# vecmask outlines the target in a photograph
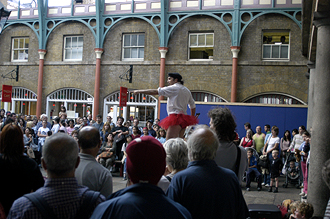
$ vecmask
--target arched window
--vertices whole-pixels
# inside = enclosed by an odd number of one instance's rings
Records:
[[[82,90],[74,88],[64,88],[55,91],[48,95],[47,98],[46,113],[50,118],[53,116],[58,116],[62,105],[66,107],[67,111],[67,118],[71,119],[79,117],[86,116],[93,112],[93,103],[94,97],[90,94]]]
[[[128,90],[128,96],[127,107],[119,107],[119,90],[113,93],[104,98],[104,120],[106,117],[106,115],[110,115],[113,119],[114,122],[118,116],[122,116],[125,120],[129,119],[138,118],[140,122],[140,124],[144,126],[146,121],[150,119],[154,120],[157,116],[158,104],[158,99],[151,95],[140,94],[136,95],[133,94],[133,90]]]
[[[191,91],[192,95],[194,100],[200,102],[229,102],[223,98],[222,97],[215,94],[209,93],[211,92],[197,91]]]
[[[285,94],[281,93],[265,93],[261,94],[258,94],[248,98],[242,102],[249,103],[253,103],[272,104],[290,104],[288,105],[294,104],[303,105],[307,105],[306,103],[299,99],[290,95]]]
[[[1,102],[1,110],[2,108],[8,111],[9,111],[26,115],[36,115],[36,110],[37,94],[30,90],[23,87],[13,87],[12,90],[12,102],[10,103],[5,102]],[[2,100],[2,91],[0,91],[0,100]]]

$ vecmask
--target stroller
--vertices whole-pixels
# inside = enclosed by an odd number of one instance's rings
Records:
[[[289,152],[291,153],[288,153],[284,166],[283,171],[286,177],[285,183],[283,185],[284,188],[287,188],[289,183],[295,185],[296,188],[301,188],[299,187],[301,183],[300,180],[300,172],[298,163],[296,161],[295,153],[293,152]]]

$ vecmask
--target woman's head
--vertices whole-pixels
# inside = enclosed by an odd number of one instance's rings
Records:
[[[164,143],[164,148],[166,152],[166,162],[168,166],[174,170],[181,170],[186,168],[188,164],[188,151],[187,144],[183,139],[179,138],[174,138],[176,139],[170,139]]]
[[[105,134],[107,135],[105,136],[108,142],[112,142],[113,140],[113,134],[111,133],[107,133],[109,134]]]
[[[250,139],[252,139],[252,136],[253,134],[251,129],[248,129],[246,132],[246,137]]]
[[[66,112],[66,107],[62,105],[61,108],[61,112]]]
[[[291,139],[291,135],[289,130],[286,130],[284,134],[284,137],[283,137],[285,141],[290,141]]]
[[[110,131],[110,123],[109,122],[105,122],[103,126],[102,132],[103,130],[103,132]]]
[[[277,136],[279,132],[279,128],[276,126],[272,126],[271,131],[272,129],[272,134],[273,136]]]
[[[30,136],[28,135],[32,133],[32,129],[28,127],[26,127],[25,130],[25,135],[28,136]]]
[[[23,155],[24,148],[23,135],[22,129],[18,126],[13,124],[7,124],[2,130],[1,134],[0,149],[0,154],[1,152],[4,156],[6,160],[7,157],[9,160],[14,158],[14,159],[22,155]]]
[[[73,128],[74,126],[74,121],[71,119],[68,121],[70,128]]]
[[[139,130],[137,126],[133,126],[132,130],[133,134],[138,134],[138,130]]]
[[[166,133],[164,129],[160,128],[159,129],[157,133],[157,137],[159,138],[162,137],[166,138]]]

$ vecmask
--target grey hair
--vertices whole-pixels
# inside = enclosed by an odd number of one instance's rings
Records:
[[[189,161],[188,158],[188,151],[187,144],[183,139],[179,138],[174,138],[176,139],[170,139],[164,143],[164,148],[166,152],[166,163],[171,166],[174,170],[178,170],[185,169],[187,166]]]
[[[46,164],[48,171],[60,176],[66,174],[75,169],[76,164],[78,157],[78,145],[75,139],[64,133],[57,133],[46,139],[45,143],[43,147],[43,159]]]
[[[207,127],[203,126],[197,126],[194,132],[192,133],[187,142],[188,148],[188,154],[189,160],[193,161],[194,160],[212,160],[215,158],[217,149],[218,149],[220,144],[217,135],[214,131]]]

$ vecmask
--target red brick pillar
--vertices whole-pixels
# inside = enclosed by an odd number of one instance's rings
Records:
[[[238,54],[240,50],[240,47],[238,46],[232,46],[230,47],[233,54],[232,63],[232,75],[231,92],[231,102],[236,102],[237,90],[237,72],[238,58]]]
[[[103,52],[103,49],[99,48],[95,48],[96,60],[96,65],[95,78],[94,95],[94,103],[92,115],[93,115],[93,120],[96,120],[96,115],[99,114],[99,107],[100,89],[100,80],[101,62],[101,56]]]
[[[160,72],[159,88],[160,87],[164,87],[165,85],[165,68],[166,54],[168,50],[168,48],[166,47],[159,47],[159,51],[161,55]],[[158,99],[158,107],[157,118],[160,118],[160,101],[164,99],[164,97],[163,96],[159,96]]]
[[[47,51],[45,50],[40,49],[39,51],[38,49],[39,57],[39,67],[38,82],[37,99],[37,105],[36,114],[37,118],[40,118],[41,113],[42,109],[42,96],[43,78],[44,61],[44,57]]]

